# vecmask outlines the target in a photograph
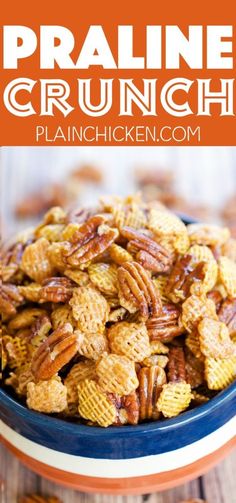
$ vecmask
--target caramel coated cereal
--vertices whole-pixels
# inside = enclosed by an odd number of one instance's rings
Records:
[[[151,348],[148,335],[147,329],[144,323],[143,324],[123,322],[121,322],[113,325],[108,331],[108,337],[112,353],[118,354],[126,356],[132,360],[138,362],[140,362],[151,354]]]
[[[48,413],[52,413],[61,412],[66,408],[67,404],[67,391],[66,387],[62,383],[60,377],[53,377],[46,381],[39,381],[38,383],[30,382],[27,385],[27,404],[30,409],[36,410],[40,412]]]
[[[109,196],[102,198],[97,207],[66,212],[60,207],[51,207],[36,229],[26,233],[8,248],[4,248],[1,253],[0,311],[2,319],[1,351],[2,355],[2,381],[7,393],[12,387],[15,399],[32,409],[47,414],[58,414],[64,420],[91,426],[111,427],[150,421],[162,421],[167,417],[174,417],[188,409],[205,403],[234,381],[236,370],[236,278],[235,243],[228,229],[206,224],[193,224],[186,226],[181,219],[156,201],[145,203],[139,193],[128,197]],[[26,502],[53,503],[53,499],[32,495]]]

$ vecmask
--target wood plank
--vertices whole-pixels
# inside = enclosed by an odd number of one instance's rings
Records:
[[[203,481],[204,492],[209,503],[236,503],[236,473],[235,475],[236,467],[236,451],[235,451],[214,469],[204,476]]]

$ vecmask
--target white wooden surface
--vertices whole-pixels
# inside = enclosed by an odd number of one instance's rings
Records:
[[[198,203],[210,204],[214,207],[222,206],[227,198],[236,192],[236,147],[229,148],[221,147],[164,147],[158,148],[152,147],[15,147],[3,147],[1,153],[1,192],[0,196],[2,217],[5,224],[4,232],[6,236],[25,226],[27,222],[15,222],[13,215],[13,210],[17,202],[21,201],[23,196],[44,187],[46,183],[62,181],[66,174],[74,168],[84,164],[92,164],[101,168],[104,173],[104,183],[102,187],[85,190],[80,196],[80,204],[93,204],[101,194],[110,193],[129,194],[136,190],[134,179],[134,170],[138,167],[173,169],[176,174],[176,190],[188,200]]]

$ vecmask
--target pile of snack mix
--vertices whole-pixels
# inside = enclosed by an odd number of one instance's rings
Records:
[[[2,281],[0,297],[0,309],[3,319],[2,337],[3,375],[4,385],[12,387],[19,398],[31,409],[65,418],[102,426],[132,424],[176,416],[190,407],[204,403],[234,380],[236,366],[236,240],[230,237],[229,229],[211,225],[197,224],[185,225],[178,217],[159,203],[144,203],[138,195],[124,199],[117,197],[103,198],[97,209],[66,213],[59,207],[51,208],[37,228],[21,237],[8,249],[2,251]]]

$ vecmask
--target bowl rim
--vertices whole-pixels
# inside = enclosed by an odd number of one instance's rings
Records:
[[[100,436],[110,437],[118,435],[120,437],[132,434],[142,434],[148,432],[169,432],[186,424],[193,423],[196,419],[200,419],[209,414],[219,407],[223,406],[223,404],[236,397],[236,380],[224,390],[220,392],[206,403],[198,406],[175,417],[161,421],[156,421],[143,423],[136,425],[132,425],[112,426],[105,428],[98,426],[90,426],[67,421],[65,419],[53,417],[30,409],[18,402],[3,389],[0,389],[1,402],[9,405],[11,409],[15,409],[18,415],[27,420],[28,419],[35,424],[41,423],[42,426],[45,427],[45,431],[52,427],[57,430],[62,430],[66,433],[95,437]]]
[[[188,410],[173,418],[166,418],[162,421],[154,421],[133,425],[111,426],[105,428],[98,426],[91,426],[70,422],[63,418],[59,418],[29,409],[24,405],[17,401],[2,388],[0,390],[0,394],[1,402],[8,403],[11,408],[16,410],[17,414],[26,419],[28,418],[35,424],[41,423],[44,428],[53,426],[57,430],[64,431],[74,435],[80,435],[84,434],[85,436],[94,437],[100,436],[111,437],[115,434],[121,437],[130,434],[134,435],[137,433],[142,434],[148,432],[169,432],[185,424],[191,423],[205,416],[236,396],[236,380],[225,389],[221,391],[207,402],[192,409]],[[177,216],[183,221],[185,225],[198,223],[198,220],[181,212],[176,212]]]

